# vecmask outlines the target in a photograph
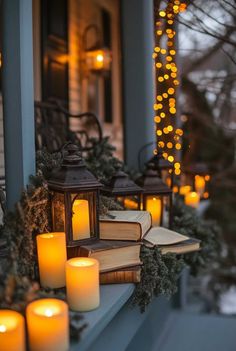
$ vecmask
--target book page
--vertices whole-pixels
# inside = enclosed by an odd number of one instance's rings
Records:
[[[151,216],[149,212],[147,211],[136,211],[130,210],[132,211],[121,210],[123,211],[109,211],[108,215],[101,217],[100,216],[100,221],[121,222],[134,223],[138,223],[141,225],[142,229],[142,233],[143,235],[148,231],[151,226]]]
[[[182,242],[189,239],[189,237],[183,235],[165,228],[161,227],[152,227],[149,231],[144,238],[147,241],[154,245],[170,245]]]

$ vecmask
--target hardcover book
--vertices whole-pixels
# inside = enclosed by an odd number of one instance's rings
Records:
[[[115,270],[126,267],[136,266],[141,264],[140,257],[140,243],[133,242],[100,240],[95,240],[93,243],[74,248],[77,252],[72,256],[90,257],[98,260],[100,265],[100,272],[105,272]]]
[[[123,240],[138,241],[142,239],[143,237],[151,227],[152,223],[151,214],[147,211],[126,211],[109,211],[108,215],[100,218],[100,239],[107,240]]]
[[[116,271],[108,272],[104,273],[100,273],[100,284],[115,284],[134,283],[139,283],[141,279],[141,268],[140,266],[137,266],[133,267],[120,269]]]

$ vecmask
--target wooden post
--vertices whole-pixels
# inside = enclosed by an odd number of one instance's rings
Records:
[[[29,175],[35,173],[35,157],[34,102],[33,75],[33,54],[32,31],[32,0],[3,0],[1,5],[3,17],[3,50],[2,54],[3,60],[3,107],[4,129],[4,142],[5,164],[7,204],[9,209],[13,208],[14,204],[20,197],[21,192],[28,182]]]
[[[154,20],[153,7],[153,0],[121,0],[122,32],[123,60],[122,64],[123,70],[123,89],[124,93],[123,97],[124,115],[125,157],[126,163],[132,167],[137,168],[138,160],[138,152],[143,145],[147,143],[155,140],[154,133],[154,123],[153,119],[154,115],[153,109],[154,99],[154,86],[153,63],[152,55],[154,39],[153,36]],[[149,158],[153,155],[150,153]]]

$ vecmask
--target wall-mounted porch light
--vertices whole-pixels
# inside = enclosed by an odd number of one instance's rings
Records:
[[[112,57],[111,56],[111,51],[107,48],[102,45],[102,43],[100,31],[97,25],[93,24],[86,27],[83,34],[83,38],[84,50],[86,70],[95,73],[99,74],[104,73],[110,70]],[[88,45],[88,33],[93,31],[95,34],[95,39],[93,45],[89,46]]]

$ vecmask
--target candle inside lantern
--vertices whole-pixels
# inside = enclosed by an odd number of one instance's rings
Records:
[[[162,208],[162,202],[160,198],[149,196],[146,200],[146,210],[150,212],[152,217],[152,225],[155,226],[159,226],[161,222]]]
[[[199,194],[195,192],[190,192],[185,195],[185,204],[194,208],[197,208],[199,204],[200,198]]]
[[[69,306],[72,310],[79,311],[89,311],[95,309],[99,306],[100,301],[99,284],[99,262],[95,259],[89,258],[77,257],[71,259],[67,261],[66,266],[66,282],[67,298]]]
[[[195,177],[195,189],[197,193],[201,196],[203,196],[205,189],[205,178],[203,176],[197,175]]]
[[[37,247],[40,279],[40,282],[43,287],[56,288],[65,287],[65,265],[67,258],[65,233],[59,232],[55,232],[53,233],[49,233],[37,235],[36,239],[37,241]]]
[[[179,190],[179,194],[184,196],[188,193],[191,192],[192,188],[190,185],[183,185],[185,186],[181,186]]]
[[[22,315],[17,312],[10,310],[0,310],[0,349],[6,351],[26,351],[25,340],[25,332],[24,319]]]
[[[83,239],[90,238],[90,224],[89,211],[89,207],[88,200],[80,199],[78,199],[74,201],[72,211],[73,211],[72,224],[73,236],[73,240],[79,240]]]
[[[130,210],[138,210],[138,203],[135,201],[131,199],[127,198],[125,198],[124,203],[125,209]]]
[[[50,351],[54,350],[59,351],[65,351],[69,350],[69,328],[68,305],[64,302],[60,300],[56,299],[41,299],[33,302],[28,305],[26,311],[27,325],[28,329],[29,341],[29,347],[31,351]]]

